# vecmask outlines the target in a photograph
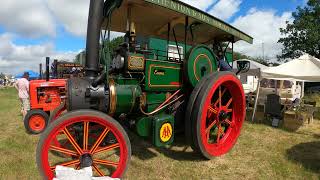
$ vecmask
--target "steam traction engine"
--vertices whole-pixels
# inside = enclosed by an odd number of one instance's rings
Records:
[[[176,129],[183,129],[186,135],[186,139],[193,149],[201,154],[207,159],[227,153],[234,145],[240,133],[245,114],[245,100],[242,86],[237,77],[232,72],[224,71],[221,64],[226,55],[226,50],[217,52],[216,45],[221,45],[225,42],[233,43],[239,40],[252,42],[252,38],[229,25],[201,11],[179,1],[133,0],[91,0],[89,13],[86,56],[85,78],[72,78],[67,81],[66,108],[68,112],[55,119],[42,134],[37,149],[37,162],[42,176],[50,179],[55,176],[54,171],[57,165],[79,168],[91,166],[94,170],[94,175],[101,176],[108,175],[114,177],[122,177],[129,163],[131,154],[131,147],[129,139],[124,127],[130,127],[140,136],[150,139],[155,146],[164,146],[172,143],[174,139],[174,133]],[[113,52],[109,52],[107,45],[110,35],[110,30],[124,32],[126,41]]]

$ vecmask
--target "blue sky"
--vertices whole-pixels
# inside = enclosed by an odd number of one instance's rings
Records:
[[[3,0],[2,5],[0,8],[0,72],[11,73],[17,73],[26,69],[37,69],[37,64],[43,61],[45,56],[49,56],[61,59],[72,59],[79,51],[85,47],[86,22],[88,6],[88,0],[29,0],[28,2],[15,0]],[[280,53],[281,47],[276,41],[280,37],[279,28],[285,26],[285,21],[292,21],[291,13],[299,6],[305,5],[306,0],[182,0],[226,21],[254,37],[256,42],[252,45],[245,44],[241,42],[237,44],[236,50],[251,56],[261,56],[261,44],[264,43],[266,53],[269,59],[274,59],[276,55]]]
[[[34,39],[26,38],[18,38],[13,41],[18,45],[32,45],[46,42],[47,41],[54,41],[56,46],[56,50],[61,51],[77,51],[85,47],[85,37],[77,36],[67,31],[61,26],[57,28],[57,35],[54,39],[47,36],[39,38]],[[278,15],[284,12],[289,11],[293,11],[299,6],[303,5],[304,1],[294,0],[246,0],[241,3],[240,10],[228,21],[230,22],[234,21],[237,17],[245,15],[250,9],[254,7],[258,9],[265,10],[275,10]],[[206,10],[206,11],[210,11],[214,6],[217,2],[210,4]],[[0,33],[4,33],[3,26],[0,26]]]

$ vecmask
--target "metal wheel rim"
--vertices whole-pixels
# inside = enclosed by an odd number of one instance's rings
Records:
[[[65,121],[54,128],[49,134],[46,138],[42,147],[40,156],[42,160],[42,169],[45,175],[50,179],[54,178],[53,167],[51,167],[49,163],[48,156],[49,149],[52,150],[52,146],[56,145],[55,144],[57,134],[61,134],[61,130],[73,124],[78,123],[97,123],[107,128],[110,131],[107,133],[112,133],[118,141],[118,147],[109,147],[112,148],[118,148],[120,152],[119,162],[117,164],[116,170],[108,176],[115,177],[121,177],[125,170],[128,157],[128,150],[126,146],[125,140],[123,136],[119,130],[111,123],[102,118],[94,116],[76,116]],[[81,152],[76,152],[78,155],[75,157],[78,158],[85,153],[87,153],[92,149],[84,148],[84,144],[82,147],[79,145],[80,150],[77,148],[74,149]],[[99,169],[94,166],[98,163],[94,161],[93,170],[95,171],[101,176],[105,176],[104,172],[99,171]],[[80,163],[80,159],[78,162],[76,158],[76,160],[67,164],[69,162],[63,163],[63,164],[78,166]],[[54,147],[54,149],[58,149],[62,147]],[[69,152],[69,155],[73,153],[75,152]],[[74,143],[68,142],[72,145]],[[92,154],[96,154],[93,151]],[[99,163],[103,163],[101,160]],[[106,163],[108,161],[103,161]],[[99,150],[99,148],[95,150]],[[62,132],[65,133],[65,131]]]

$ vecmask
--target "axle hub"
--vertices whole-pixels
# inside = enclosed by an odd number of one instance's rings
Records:
[[[222,111],[224,110],[220,111],[219,116],[219,121],[223,121],[227,119],[228,118],[228,114],[224,111]]]
[[[92,166],[93,162],[92,156],[88,153],[81,155],[80,158],[80,167],[83,168]]]

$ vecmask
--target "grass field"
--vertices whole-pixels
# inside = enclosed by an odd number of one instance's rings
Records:
[[[320,175],[320,122],[316,120],[313,124],[302,128],[297,132],[293,133],[278,129],[273,128],[262,124],[253,124],[245,122],[241,135],[236,145],[231,152],[224,156],[208,161],[202,160],[200,156],[192,152],[191,148],[184,145],[183,141],[183,137],[178,137],[176,142],[172,147],[164,148],[155,148],[149,143],[145,141],[141,141],[138,136],[130,135],[133,153],[131,163],[125,177],[127,179],[237,179],[319,179]],[[0,90],[0,152],[1,156],[0,165],[0,179],[39,179],[35,158],[35,151],[37,143],[39,137],[27,134],[24,129],[22,117],[19,113],[19,101],[14,89],[7,89],[5,90]]]

